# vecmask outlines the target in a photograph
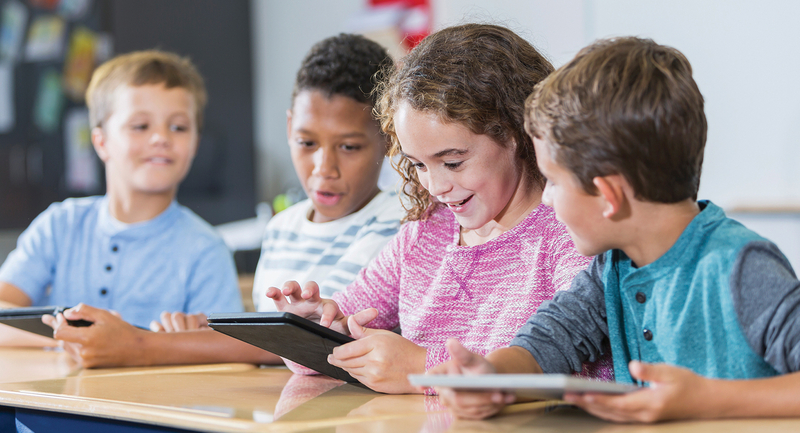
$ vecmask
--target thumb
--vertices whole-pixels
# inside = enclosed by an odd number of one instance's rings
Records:
[[[375,308],[368,308],[352,315],[358,325],[363,326],[369,323],[373,320],[378,316],[378,310]]]
[[[468,350],[457,340],[457,339],[451,338],[446,341],[446,346],[449,353],[460,373],[468,372],[471,373],[482,373],[485,367],[488,362],[483,357]]]
[[[348,317],[348,326],[351,336],[355,339],[359,339],[363,338],[367,336],[375,330],[373,330],[362,326],[356,318],[356,314]]]
[[[638,361],[631,361],[629,364],[629,371],[632,377],[642,382],[655,383],[670,381],[673,372],[675,368],[664,364],[651,364]]]
[[[103,310],[80,303],[72,308],[68,309],[63,312],[64,317],[69,320],[86,320],[92,322],[96,322],[103,317]]]

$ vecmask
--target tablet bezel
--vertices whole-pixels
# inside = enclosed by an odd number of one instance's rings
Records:
[[[318,345],[323,338],[324,353],[331,354],[332,348],[355,340],[352,338],[291,313],[283,312],[262,312],[258,313],[219,313],[211,314],[208,318],[209,326],[215,330],[265,350],[331,377],[353,383],[358,381],[344,370],[328,363],[327,358],[321,359],[310,359],[300,346],[296,345],[292,347],[278,345],[267,337],[269,333],[258,333],[258,336],[252,335],[252,331],[261,330],[260,327],[275,327],[268,330],[274,332],[294,333],[302,337],[298,344],[309,344]],[[300,334],[296,333],[293,329],[300,329]],[[280,328],[286,325],[293,328]],[[244,335],[249,331],[251,335]]]
[[[450,388],[468,391],[490,391],[497,390],[515,394],[520,398],[541,399],[562,399],[565,392],[585,393],[622,394],[642,389],[636,385],[613,382],[607,382],[591,380],[568,375],[556,374],[488,374],[480,375],[408,375],[410,384],[417,386]]]

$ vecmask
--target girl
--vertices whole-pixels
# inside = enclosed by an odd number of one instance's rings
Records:
[[[523,128],[524,102],[534,86],[554,69],[533,46],[508,29],[492,25],[467,24],[442,30],[426,38],[401,63],[384,84],[378,104],[382,129],[392,140],[392,154],[401,156],[398,166],[408,198],[407,218],[409,222],[345,291],[329,299],[320,299],[318,286],[311,281],[302,288],[295,282],[287,282],[281,290],[273,287],[266,292],[279,309],[318,321],[323,325],[351,335],[358,340],[335,349],[328,362],[342,368],[374,390],[389,393],[418,393],[406,379],[448,359],[444,340],[453,336],[473,352],[484,354],[509,343],[515,333],[543,301],[551,299],[556,291],[568,288],[574,276],[590,262],[579,254],[552,210],[541,203],[544,180],[537,168],[532,142]],[[610,380],[612,372],[606,367],[590,374]],[[400,325],[402,336],[388,331]]]

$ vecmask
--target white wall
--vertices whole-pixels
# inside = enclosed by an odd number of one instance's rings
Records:
[[[666,1],[610,0],[432,0],[436,28],[471,21],[498,23],[510,27],[535,45],[558,66],[570,59],[580,48],[598,38],[619,35],[636,35],[650,38],[681,50],[693,65],[696,80],[705,98],[709,132],[700,195],[726,208],[757,205],[800,206],[800,169],[795,168],[800,162],[800,80],[796,77],[800,66],[800,2],[773,0],[674,0]],[[366,0],[298,0],[287,2],[253,0],[256,60],[256,117],[262,199],[270,198],[290,185],[296,185],[286,147],[284,112],[288,105],[294,73],[303,55],[316,40],[347,30],[347,20],[365,5]],[[797,256],[789,259],[800,266],[800,238],[785,236],[775,241],[786,251],[798,250]],[[790,216],[791,224],[800,224],[800,219]]]
[[[257,194],[261,200],[270,200],[288,188],[299,184],[292,167],[286,136],[286,111],[289,107],[295,75],[303,58],[312,45],[320,40],[347,30],[346,25],[351,16],[364,7],[365,0],[293,0],[289,1],[251,0],[252,10],[253,47],[254,53],[255,129],[257,164]]]

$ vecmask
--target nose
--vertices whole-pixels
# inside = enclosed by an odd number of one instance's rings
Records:
[[[313,174],[325,178],[338,178],[340,174],[338,164],[338,158],[335,150],[330,150],[321,145],[313,155],[313,159],[314,167]]]
[[[170,143],[169,132],[168,128],[162,127],[153,127],[152,132],[150,139],[150,144],[153,145],[163,147],[168,147]]]
[[[546,205],[552,207],[552,188],[551,184],[548,180],[545,185],[545,187],[542,194],[542,203]]]
[[[444,195],[452,189],[452,185],[446,173],[441,173],[440,170],[428,170],[427,172],[419,173],[420,183],[431,195],[436,196]]]

